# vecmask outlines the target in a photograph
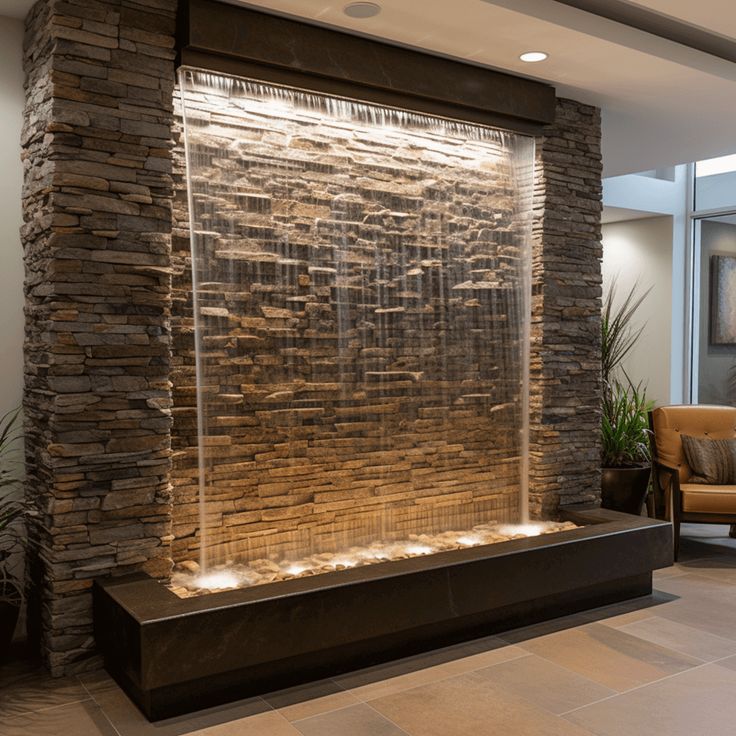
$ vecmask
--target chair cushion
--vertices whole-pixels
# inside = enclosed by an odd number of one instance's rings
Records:
[[[688,479],[688,483],[696,483],[714,485],[736,484],[736,439],[715,439],[700,437],[693,437],[683,433],[681,437],[685,457],[693,475]]]
[[[720,485],[716,486],[686,483],[681,486],[683,512],[689,513],[736,514],[736,485]]]

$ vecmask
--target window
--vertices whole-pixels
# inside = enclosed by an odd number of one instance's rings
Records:
[[[695,166],[695,209],[699,211],[729,208],[736,206],[736,154],[724,156],[697,162]]]

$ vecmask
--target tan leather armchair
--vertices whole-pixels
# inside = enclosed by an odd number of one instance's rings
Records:
[[[652,442],[653,476],[657,516],[671,519],[673,523],[675,561],[678,557],[681,522],[736,524],[736,485],[706,485],[688,482],[692,474],[684,454],[681,435],[719,439],[736,438],[736,407],[708,405],[674,405],[656,408],[649,414]]]

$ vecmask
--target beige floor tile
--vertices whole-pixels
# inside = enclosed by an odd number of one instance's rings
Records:
[[[262,698],[252,698],[239,701],[177,717],[150,723],[138,708],[106,673],[101,671],[80,676],[80,680],[121,736],[185,736],[206,728],[208,736],[228,736],[234,732],[229,730],[230,724],[273,710]],[[69,733],[58,736],[71,736]],[[286,720],[279,716],[287,725]]]
[[[699,576],[731,585],[732,587],[736,582],[736,565],[732,566],[719,565],[715,566],[704,566],[692,569]]]
[[[614,690],[623,691],[677,673],[701,663],[701,661],[657,645],[602,624],[596,623],[525,642],[521,646],[529,651]]]
[[[75,677],[51,679],[45,669],[38,666],[15,667],[5,666],[0,669],[0,712],[5,719],[18,714],[38,711],[88,699],[89,694]]]
[[[736,653],[736,641],[713,635],[701,629],[658,616],[630,623],[619,627],[619,630],[673,650],[678,651],[705,661],[712,661]]]
[[[725,595],[707,594],[700,594],[691,591],[684,594],[679,600],[675,601],[658,611],[658,616],[690,626],[727,639],[736,640],[736,600]]]
[[[613,695],[617,692],[540,657],[531,655],[480,670],[476,674],[494,685],[496,689],[525,699],[535,706],[559,714]]]
[[[276,709],[289,721],[301,720],[335,710],[358,704],[360,701],[351,693],[345,690],[332,680],[318,681],[267,694],[262,697],[271,706]]]
[[[680,560],[686,563],[690,560],[699,559],[705,556],[736,554],[736,540],[729,537],[729,525],[693,524],[683,524],[681,531],[681,547]]]
[[[455,659],[450,659],[439,664],[427,666],[414,666],[418,663],[424,664],[432,659],[405,660],[357,671],[335,678],[337,683],[361,701],[367,701],[401,691],[493,665],[520,657],[527,656],[527,652],[520,648],[500,642],[502,646]]]
[[[707,575],[695,570],[688,572],[687,574],[664,579],[658,582],[657,590],[681,597],[702,596],[714,596],[725,601],[736,602],[736,587],[727,577],[732,568],[708,568],[712,572]]]
[[[117,733],[102,711],[90,698],[89,700],[63,705],[49,709],[17,716],[6,719],[3,711],[0,721],[0,736],[117,736]]]
[[[715,664],[709,664],[575,711],[566,715],[570,721],[583,726],[599,736],[732,736],[736,731],[736,673]]]
[[[517,644],[528,640],[571,629],[591,623],[593,620],[593,615],[591,611],[583,611],[570,615],[556,618],[521,627],[500,633],[499,637],[509,643]]]
[[[598,622],[614,628],[620,628],[628,624],[635,622],[649,619],[656,615],[651,609],[642,609],[644,610],[634,611],[599,619]]]
[[[653,571],[653,579],[656,588],[656,582],[660,579],[686,574],[688,570],[685,566],[678,562],[669,567]]]
[[[718,661],[718,665],[729,669],[736,670],[736,656],[731,656],[724,659]]]
[[[656,590],[650,595],[601,607],[590,611],[589,616],[592,622],[599,622],[617,626],[619,622],[629,623],[656,615],[658,608],[678,598],[671,594]]]
[[[477,672],[464,675],[387,696],[371,702],[372,706],[411,736],[486,736],[497,735],[522,736],[589,736],[588,730],[575,727],[567,721],[548,712],[534,707],[526,700],[501,691],[496,688]]]
[[[294,725],[303,736],[406,736],[405,732],[365,703],[349,707],[296,722]]]

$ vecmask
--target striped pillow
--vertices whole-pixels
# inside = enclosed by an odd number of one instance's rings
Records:
[[[683,435],[681,437],[686,460],[693,473],[688,482],[701,484],[716,485],[736,484],[736,439],[713,439]]]

